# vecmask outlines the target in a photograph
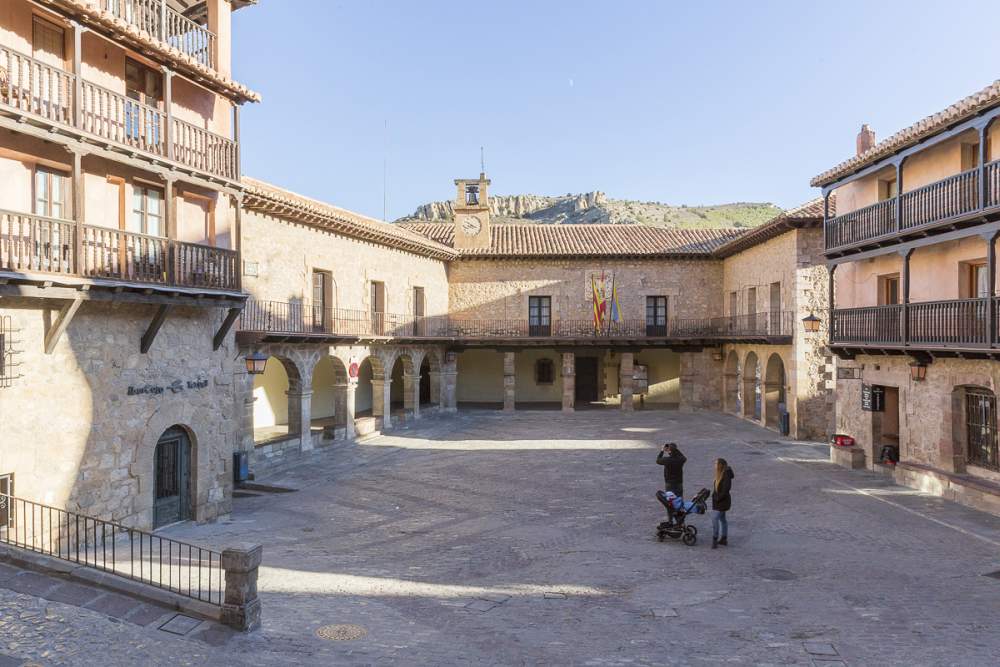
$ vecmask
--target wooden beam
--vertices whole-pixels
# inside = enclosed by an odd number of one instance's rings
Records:
[[[44,350],[45,354],[51,354],[54,350],[60,338],[67,328],[85,299],[81,295],[62,306],[57,320],[50,328],[45,336],[44,345]]]
[[[242,311],[240,308],[230,308],[226,316],[219,329],[216,333],[213,340],[213,351],[217,351],[221,346],[236,320]]]
[[[205,294],[205,298],[199,299],[193,295],[185,296],[180,295],[174,296],[152,292],[148,293],[123,291],[117,293],[113,288],[103,289],[95,285],[87,285],[80,287],[71,287],[53,286],[46,288],[35,285],[5,283],[0,279],[0,296],[69,300],[80,298],[86,301],[100,301],[130,303],[183,305],[202,307],[242,307],[246,300],[235,296],[221,295]]]
[[[859,261],[895,252],[902,254],[905,251],[978,235],[992,234],[1000,232],[1000,220],[984,224],[980,224],[922,238],[882,248],[850,254],[843,254],[837,257],[829,258],[826,263],[828,267],[849,262]]]
[[[155,314],[141,340],[140,345],[140,352],[144,354],[147,353],[166,318],[172,306],[164,304],[159,306]]]

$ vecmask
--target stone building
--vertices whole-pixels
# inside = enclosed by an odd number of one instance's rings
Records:
[[[225,0],[149,0],[138,13],[131,4],[88,0],[5,0],[0,6],[0,424],[0,491],[147,529],[186,518],[206,520],[230,511],[232,454],[238,443],[240,399],[234,377],[244,374],[231,329],[246,299],[240,287],[239,202],[242,195],[239,168],[238,107],[258,96],[231,78],[231,4]]]
[[[252,296],[240,320],[238,338],[243,354],[264,354],[270,359],[263,374],[246,380],[242,449],[250,452],[255,475],[297,458],[301,452],[392,427],[398,420],[417,419],[424,410],[469,408],[522,409],[737,409],[744,392],[761,395],[760,411],[745,411],[746,417],[779,430],[781,413],[788,413],[791,436],[824,438],[828,431],[832,361],[822,348],[823,336],[803,333],[801,318],[825,310],[826,285],[819,200],[784,214],[757,230],[679,230],[633,225],[554,225],[499,222],[493,218],[485,174],[476,179],[457,179],[452,222],[386,224],[247,178],[241,241],[244,256],[243,287]],[[595,319],[595,298],[604,302],[604,316]],[[739,370],[726,376],[726,359]]]
[[[996,118],[1000,113],[1000,82],[978,92],[878,143],[870,127],[863,126],[854,156],[811,180],[828,197],[836,196],[836,212],[827,212],[824,251],[829,265],[832,318],[828,345],[840,358],[837,382],[836,429],[858,441],[853,452],[837,452],[848,464],[893,474],[900,483],[1000,512],[1000,464],[998,460],[996,394],[1000,377],[995,248],[1000,226],[1000,165],[997,161]]]

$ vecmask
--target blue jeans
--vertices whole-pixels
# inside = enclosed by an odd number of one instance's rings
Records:
[[[728,527],[726,515],[726,511],[713,511],[712,521],[713,531],[713,539],[727,538]]]

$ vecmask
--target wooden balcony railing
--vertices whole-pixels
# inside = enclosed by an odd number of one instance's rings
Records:
[[[1000,310],[1000,298],[994,297],[994,325],[991,342],[989,332],[990,299],[982,298],[909,303],[905,309],[901,304],[841,309],[833,310],[831,337],[831,344],[864,347],[953,348],[972,349],[995,346],[999,343],[997,314]],[[904,310],[908,327],[904,328]]]
[[[909,229],[975,211],[979,207],[978,176],[978,169],[969,170],[902,194],[900,199],[903,213],[900,228]]]
[[[62,220],[8,211],[0,210],[0,269],[22,272],[40,272],[62,274],[72,274],[74,270],[73,257],[74,223]]]
[[[900,195],[898,199],[890,199],[828,219],[825,226],[826,250],[831,251],[889,238],[900,233],[909,232],[958,218],[971,217],[982,210],[1000,207],[1000,161],[993,161],[983,166],[983,182],[981,187],[979,168],[970,169]],[[897,221],[897,206],[901,213]]]
[[[107,142],[124,146],[161,158],[169,159],[193,169],[237,181],[240,175],[238,142],[178,118],[173,118],[168,131],[167,114],[158,108],[144,104],[89,81],[80,81],[80,99],[75,102],[76,76],[0,45],[0,104],[54,123],[69,126]],[[78,105],[80,114],[74,113]]]
[[[217,38],[214,33],[167,6],[166,0],[99,0],[101,9],[189,56],[201,64],[214,69],[217,67]]]
[[[549,325],[534,324],[528,319],[478,319],[437,316],[415,318],[409,315],[326,308],[304,302],[296,303],[250,300],[243,312],[240,327],[242,331],[281,334],[321,334],[349,337],[379,336],[398,337],[439,337],[473,339],[626,339],[665,338],[760,339],[792,335],[794,318],[791,312],[768,313],[732,318],[710,318],[695,320],[681,320],[668,324],[649,323],[642,319],[624,320],[595,329],[592,319],[553,320]]]
[[[44,273],[108,279],[130,282],[228,290],[239,290],[239,263],[236,251],[91,225],[77,225],[73,222],[8,211],[0,210],[0,270],[29,273]],[[80,235],[78,249],[76,236],[78,228]]]

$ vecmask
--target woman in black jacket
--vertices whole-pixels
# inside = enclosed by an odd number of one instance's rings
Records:
[[[725,459],[719,457],[715,462],[715,477],[712,495],[713,525],[713,535],[712,548],[716,549],[718,545],[726,546],[728,529],[726,514],[730,509],[732,502],[731,491],[734,474]]]

